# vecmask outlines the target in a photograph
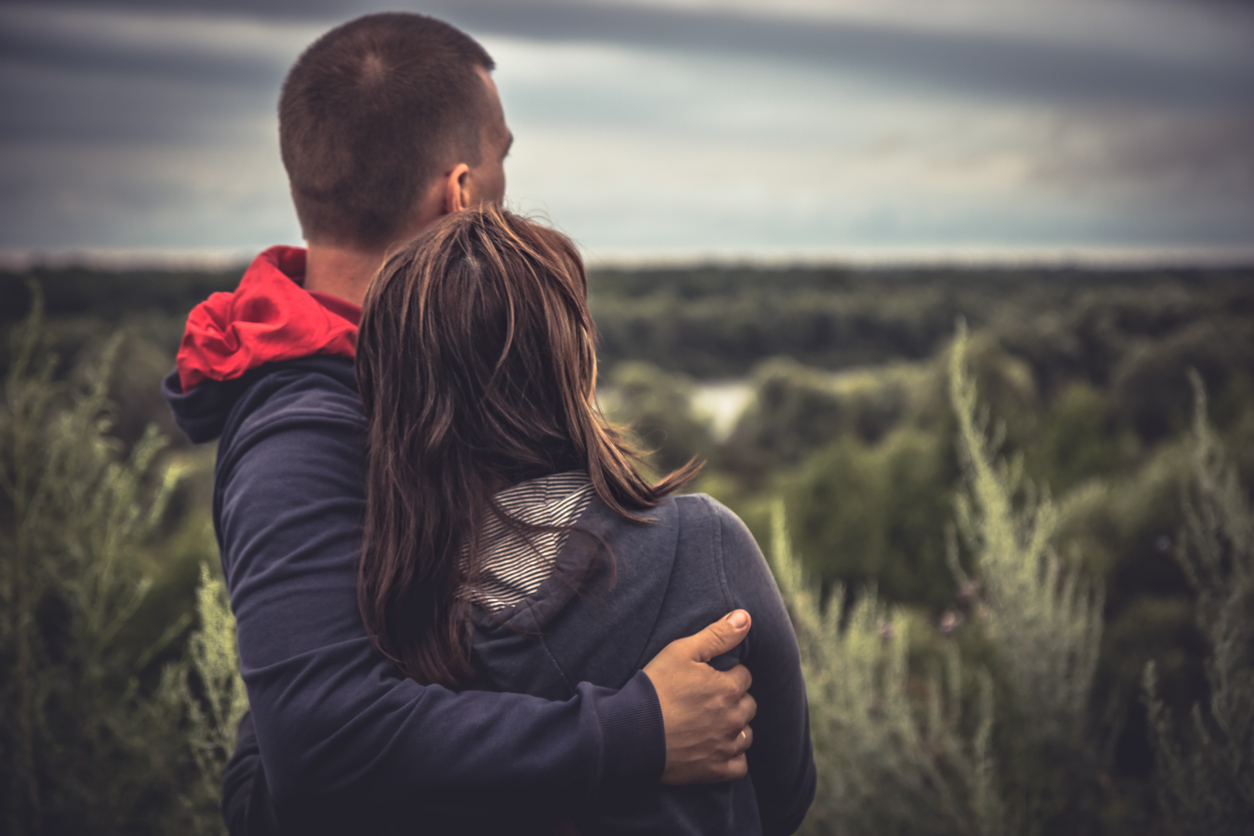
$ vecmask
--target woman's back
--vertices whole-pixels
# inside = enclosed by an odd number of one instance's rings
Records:
[[[701,628],[731,609],[746,608],[754,619],[749,636],[733,653],[712,663],[722,670],[744,662],[754,673],[752,692],[758,704],[747,777],[737,782],[693,787],[626,786],[571,813],[579,833],[769,834],[794,832],[813,798],[815,779],[804,690],[795,638],[772,577],[752,536],[732,512],[705,495],[671,496],[645,514],[651,525],[630,521],[609,509],[595,496],[585,474],[567,473],[525,482],[496,496],[503,508],[531,523],[576,525],[570,535],[531,535],[537,549],[527,549],[517,536],[499,529],[483,543],[481,585],[475,593],[474,665],[489,688],[565,700],[581,680],[616,689],[625,685],[664,645]]]
[[[601,413],[596,401],[596,331],[587,304],[587,276],[575,245],[562,235],[495,206],[446,216],[391,257],[370,287],[359,334],[356,371],[369,428],[367,498],[358,590],[363,619],[377,647],[417,681],[458,686],[475,680],[487,687],[566,701],[579,682],[630,692],[659,706],[650,729],[663,725],[661,706],[644,664],[668,644],[739,608],[751,613],[751,631],[732,657],[715,661],[743,683],[750,665],[758,714],[742,733],[754,702],[734,688],[738,715],[726,741],[726,775],[749,773],[734,783],[676,788],[659,784],[675,742],[640,733],[607,708],[596,719],[603,740],[625,738],[638,777],[656,763],[657,778],[646,785],[619,786],[608,763],[595,785],[615,788],[595,799],[583,799],[571,786],[480,787],[432,799],[429,832],[554,832],[554,820],[569,814],[580,833],[787,833],[797,828],[814,792],[814,773],[802,676],[792,628],[760,551],[738,518],[706,496],[672,496],[700,470],[695,460],[654,482],[636,469],[644,456]],[[538,739],[502,755],[518,766],[561,742]]]

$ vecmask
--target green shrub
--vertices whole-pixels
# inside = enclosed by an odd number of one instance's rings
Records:
[[[815,455],[785,489],[794,538],[809,567],[826,588],[838,583],[856,587],[873,582],[887,601],[942,609],[953,603],[953,579],[945,557],[944,530],[953,508],[951,485],[956,475],[949,439],[912,429],[899,429],[876,446],[867,446],[851,436],[844,436]]]
[[[1225,396],[1231,382],[1241,387],[1240,375],[1254,373],[1254,338],[1247,318],[1213,316],[1189,324],[1162,337],[1139,339],[1132,343],[1112,372],[1111,397],[1117,413],[1132,426],[1144,441],[1153,442],[1185,430],[1189,423],[1190,395],[1186,375],[1192,369],[1201,374],[1210,391]]]
[[[235,748],[236,734],[240,720],[248,708],[247,694],[240,674],[234,618],[230,610],[224,582],[202,563],[196,606],[199,624],[189,641],[190,664],[184,663],[177,666],[174,687],[188,714],[185,743],[197,768],[197,782],[184,796],[188,806],[201,812],[195,823],[199,832],[205,834],[221,834],[222,828],[216,805],[210,810],[202,800],[216,801],[220,797],[225,766]]]
[[[111,433],[113,411],[106,395],[110,368],[120,344],[116,339],[106,344],[80,388],[53,380],[57,360],[42,347],[38,295],[33,314],[18,330],[0,412],[0,765],[4,830],[11,833],[221,833],[218,777],[202,778],[190,743],[224,731],[238,713],[206,715],[199,707],[216,702],[223,669],[220,652],[208,653],[224,635],[220,621],[207,620],[192,642],[195,679],[182,662],[161,663],[174,654],[195,618],[192,612],[175,608],[163,622],[153,618],[168,608],[149,606],[155,577],[145,568],[162,542],[167,504],[184,469],[179,460],[160,458],[164,440],[150,427],[127,451]],[[217,674],[205,675],[208,658]],[[174,525],[178,537],[188,528]]]
[[[948,355],[948,374],[937,375],[939,379],[948,381],[950,385],[946,405],[961,417],[953,392],[955,362],[961,362],[964,379],[969,377],[989,410],[999,418],[998,445],[1008,441],[1011,451],[1021,451],[1033,441],[1040,422],[1041,400],[1031,368],[1025,361],[1007,351],[991,332],[980,332],[967,337],[964,331],[950,348]]]
[[[5,496],[4,557],[0,570],[3,622],[0,639],[6,670],[0,726],[5,743],[4,784],[11,793],[5,806],[12,832],[84,832],[92,828],[124,831],[170,816],[181,758],[178,748],[180,707],[171,697],[169,676],[162,676],[155,689],[140,683],[146,662],[187,628],[187,621],[177,621],[145,647],[119,641],[152,584],[138,569],[136,557],[159,520],[178,473],[155,466],[162,442],[153,432],[143,436],[125,459],[107,433],[110,424],[104,382],[117,341],[109,343],[89,389],[72,393],[51,381],[55,360],[39,350],[39,311],[16,334],[19,341],[5,385],[5,405],[0,417],[0,480]]]
[[[957,418],[965,487],[956,500],[958,531],[971,556],[973,578],[966,578],[953,548],[951,566],[964,586],[979,582],[982,592],[977,613],[992,642],[1004,650],[1000,662],[1026,722],[1026,733],[1040,743],[1075,745],[1079,743],[1098,659],[1102,630],[1102,593],[1085,582],[1076,566],[1065,566],[1052,546],[1058,518],[1048,493],[1039,493],[1023,480],[1019,461],[994,463],[997,441],[988,439],[978,408],[976,388],[964,369],[965,328],[961,330],[951,357],[951,397]],[[1015,508],[1015,494],[1023,494],[1021,507]]]
[[[1044,416],[1039,437],[1026,453],[1025,467],[1031,471],[1038,482],[1049,485],[1054,492],[1060,494],[1089,479],[1109,476],[1123,469],[1135,448],[1135,439],[1119,435],[1100,392],[1088,382],[1074,382],[1063,389],[1049,406]]]
[[[788,358],[776,358],[760,365],[753,374],[754,397],[738,421],[729,440],[728,460],[731,466],[751,476],[759,476],[770,468],[798,464],[806,456],[839,436],[850,424],[846,406],[836,389],[831,374],[804,366]]]
[[[796,629],[808,694],[818,782],[815,800],[802,831],[809,834],[999,834],[1002,830],[1000,802],[991,750],[993,684],[985,671],[975,672],[979,694],[966,724],[963,717],[963,671],[957,647],[950,644],[942,666],[923,681],[912,679],[907,664],[912,631],[919,628],[900,611],[885,607],[870,590],[848,607],[839,588],[823,603],[805,581],[800,562],[793,557],[782,503],[776,503],[773,514],[772,567]]]
[[[1056,519],[1051,502],[1022,482],[1020,467],[996,458],[996,439],[990,440],[979,417],[975,386],[964,364],[967,335],[961,330],[951,353],[951,398],[957,421],[963,478],[956,505],[957,526],[971,566],[969,572],[958,562],[958,537],[950,540],[949,561],[962,594],[971,601],[967,643],[937,639],[933,627],[882,604],[873,589],[856,596],[850,605],[839,586],[825,603],[808,587],[785,530],[783,504],[775,506],[772,556],[777,579],[796,627],[807,683],[820,789],[806,826],[807,832],[828,834],[963,834],[1052,833],[1094,821],[1092,789],[1102,757],[1087,728],[1092,688],[1102,634],[1102,595],[1054,553],[1051,543]]]
[[[692,381],[684,375],[666,372],[650,363],[634,361],[617,363],[610,372],[605,387],[599,389],[602,406],[613,421],[629,424],[644,449],[651,452],[650,459],[661,472],[668,472],[681,466],[693,457],[708,458],[714,449],[709,427],[692,412]]]
[[[1248,833],[1254,818],[1254,513],[1207,422],[1202,380],[1194,372],[1195,412],[1191,451],[1192,479],[1186,499],[1186,524],[1177,542],[1175,554],[1197,592],[1197,617],[1213,651],[1205,666],[1211,696],[1205,705],[1195,703],[1188,727],[1177,734],[1172,716],[1157,695],[1155,663],[1146,664],[1145,690],[1159,762],[1158,773],[1163,808],[1176,833],[1224,836]]]
[[[834,373],[802,365],[792,359],[780,357],[761,363],[753,373],[754,395],[728,439],[723,459],[728,467],[754,482],[770,470],[806,462],[819,450],[838,439],[849,436],[870,444],[881,440],[902,425],[931,428],[930,416],[919,415],[933,408],[930,378],[935,375],[930,364],[900,364],[872,371],[859,370]]]

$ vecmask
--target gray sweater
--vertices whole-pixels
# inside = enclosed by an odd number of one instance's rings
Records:
[[[816,782],[803,677],[792,626],[763,555],[746,527],[730,510],[704,494],[671,497],[646,514],[654,523],[646,525],[619,518],[594,496],[576,520],[575,531],[558,546],[552,571],[536,590],[511,606],[476,610],[475,664],[488,687],[565,701],[581,681],[620,688],[672,640],[693,634],[737,607],[751,612],[752,626],[744,643],[712,664],[723,671],[741,662],[750,669],[758,712],[752,723],[755,741],[748,753],[749,775],[737,782],[676,788],[653,783],[612,787],[573,813],[572,821],[580,834],[788,834],[798,829],[813,798]]]

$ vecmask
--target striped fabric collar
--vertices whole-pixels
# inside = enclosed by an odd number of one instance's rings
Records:
[[[480,533],[480,547],[483,557],[479,581],[475,587],[465,587],[461,594],[491,612],[514,606],[535,593],[554,570],[556,559],[569,534],[569,530],[535,532],[523,536],[495,517],[490,517]],[[503,511],[513,519],[531,525],[570,526],[581,516],[591,500],[594,490],[587,473],[582,471],[569,471],[519,483],[498,493],[494,497]],[[463,567],[468,558],[463,555]]]

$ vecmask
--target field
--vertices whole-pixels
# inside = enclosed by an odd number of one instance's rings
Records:
[[[612,420],[631,423],[660,471],[697,457],[707,462],[697,487],[737,510],[773,557],[808,657],[814,730],[824,781],[806,830],[815,833],[1111,833],[1223,832],[1225,818],[1197,832],[1171,764],[1197,764],[1209,746],[1245,748],[1245,761],[1211,783],[1221,812],[1254,809],[1248,746],[1254,739],[1254,598],[1248,500],[1254,483],[1254,269],[708,268],[600,271],[590,277],[590,301],[600,334],[601,402]],[[195,596],[202,565],[217,567],[207,513],[213,451],[189,446],[169,419],[157,386],[171,366],[186,312],[209,292],[232,289],[239,272],[106,271],[66,267],[0,275],[0,359],[9,370],[3,429],[5,492],[0,518],[6,554],[0,660],[39,686],[3,685],[3,783],[13,789],[11,825],[43,819],[46,832],[215,832],[211,779],[220,751],[189,760],[185,736],[216,727],[194,709],[227,700],[191,660],[206,635]],[[25,528],[19,463],[58,448],[39,434],[81,411],[77,443],[99,440],[98,461],[132,463],[134,504],[164,502],[115,571],[115,627],[75,618],[74,572],[91,574],[93,532],[60,532],[53,516],[37,538]],[[45,308],[35,333],[56,359],[42,379],[19,341],[35,285]],[[61,663],[76,653],[101,665],[93,702],[68,706],[62,697],[80,687],[86,667]],[[63,556],[40,586],[22,580],[42,558],[41,547]],[[45,426],[22,426],[22,409],[46,389]],[[1220,542],[1216,587],[1196,560]],[[64,728],[84,713],[95,717],[92,734]],[[1188,716],[1195,704],[1211,737],[1199,736]],[[1218,693],[1246,726],[1226,725]],[[1159,703],[1142,687],[1152,661]],[[1208,421],[1197,424],[1198,390],[1205,393]],[[163,501],[158,476],[178,470]],[[157,451],[149,424],[170,440]],[[126,591],[146,578],[142,599]]]

